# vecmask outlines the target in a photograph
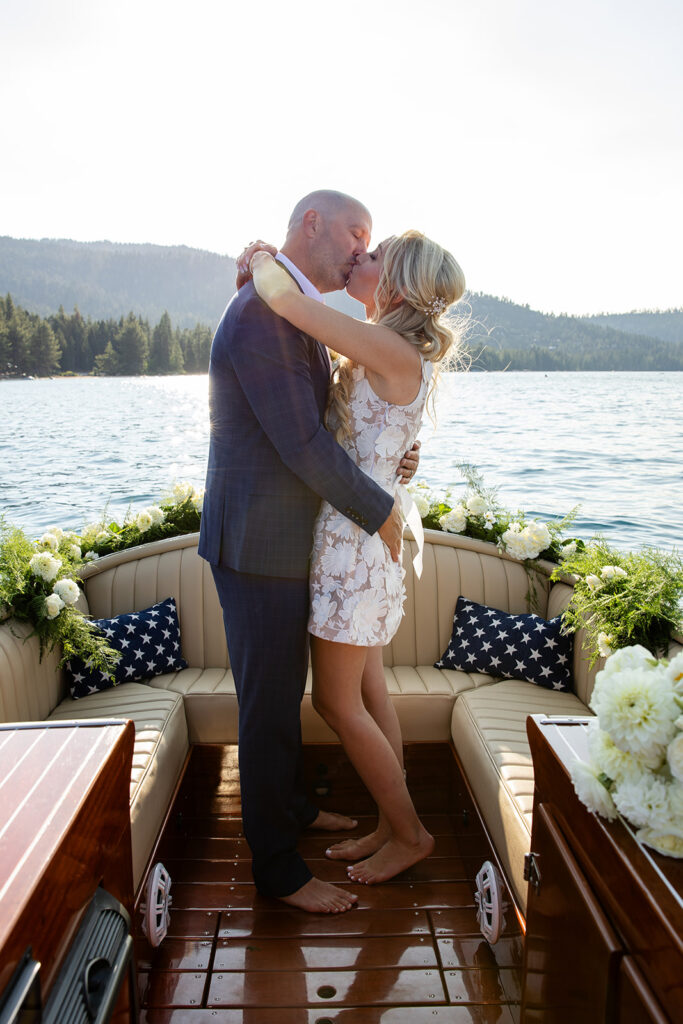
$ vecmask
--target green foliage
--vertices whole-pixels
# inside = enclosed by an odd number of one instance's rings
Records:
[[[29,623],[32,627],[31,636],[36,635],[39,640],[41,657],[57,645],[61,647],[61,665],[75,654],[102,671],[112,672],[120,656],[106,643],[101,632],[93,627],[73,603],[63,604],[56,614],[51,616],[49,602],[64,581],[71,581],[76,589],[79,584],[79,571],[82,561],[76,535],[51,533],[52,543],[31,541],[20,529],[10,526],[0,517],[0,622],[10,618]],[[32,568],[32,561],[36,555],[49,555],[55,562],[54,577],[45,578]]]
[[[591,542],[567,556],[561,567],[554,572],[551,579],[557,579],[564,575],[575,576],[573,596],[564,616],[565,625],[573,632],[585,627],[592,665],[598,656],[626,646],[640,644],[656,655],[666,653],[669,636],[683,628],[683,562],[677,552],[667,553],[653,547],[637,552],[622,552],[613,548],[601,537],[595,537]]]

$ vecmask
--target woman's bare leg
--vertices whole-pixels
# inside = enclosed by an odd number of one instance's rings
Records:
[[[367,655],[361,683],[361,692],[363,703],[389,742],[401,768],[404,768],[403,753],[403,746],[400,726],[394,705],[388,693],[384,671],[381,647],[367,648]],[[326,854],[330,859],[347,860],[356,860],[367,858],[381,848],[391,835],[391,828],[380,810],[377,826],[371,833],[358,839],[349,839],[333,845],[326,850]]]
[[[351,878],[368,884],[383,881],[406,869],[432,852],[434,841],[419,820],[406,786],[402,767],[390,742],[364,704],[362,693],[362,679],[368,651],[364,648],[329,642],[312,636],[313,704],[340,738],[348,757],[375,800],[391,833],[390,837],[377,852],[367,860],[347,869]]]

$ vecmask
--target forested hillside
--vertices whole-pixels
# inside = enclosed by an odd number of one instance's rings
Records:
[[[0,309],[0,375],[75,372],[126,373],[202,371],[207,368],[211,334],[226,304],[234,292],[235,263],[232,258],[181,246],[87,243],[59,240],[18,240],[0,236],[0,294],[9,296]],[[469,296],[472,317],[467,339],[476,369],[583,370],[683,370],[683,310],[579,317],[548,315],[506,300],[475,292]],[[362,308],[342,292],[329,297],[330,304],[356,315],[362,315]]]

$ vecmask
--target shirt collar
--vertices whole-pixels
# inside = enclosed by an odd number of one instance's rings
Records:
[[[320,302],[324,302],[323,296],[312,283],[284,253],[278,252],[274,258],[282,263],[289,271],[295,279],[301,288],[304,294]]]

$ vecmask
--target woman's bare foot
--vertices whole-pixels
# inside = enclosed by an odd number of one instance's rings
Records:
[[[313,829],[325,831],[348,831],[358,826],[357,820],[337,813],[324,811],[319,811],[318,815],[308,827]]]
[[[408,844],[393,838],[386,842],[381,849],[368,859],[347,867],[347,874],[352,881],[367,884],[375,884],[386,881],[430,855],[434,847],[434,839],[426,830],[422,829],[419,839],[414,843]]]
[[[372,834],[356,839],[352,838],[333,845],[325,851],[327,858],[335,860],[358,860],[367,858],[378,851],[390,839],[390,832],[382,832],[375,830]]]
[[[279,898],[285,903],[296,908],[312,913],[325,913],[332,914],[341,913],[352,909],[358,898],[355,894],[347,892],[343,889],[322,880],[312,877],[307,883],[298,890],[288,896]]]

